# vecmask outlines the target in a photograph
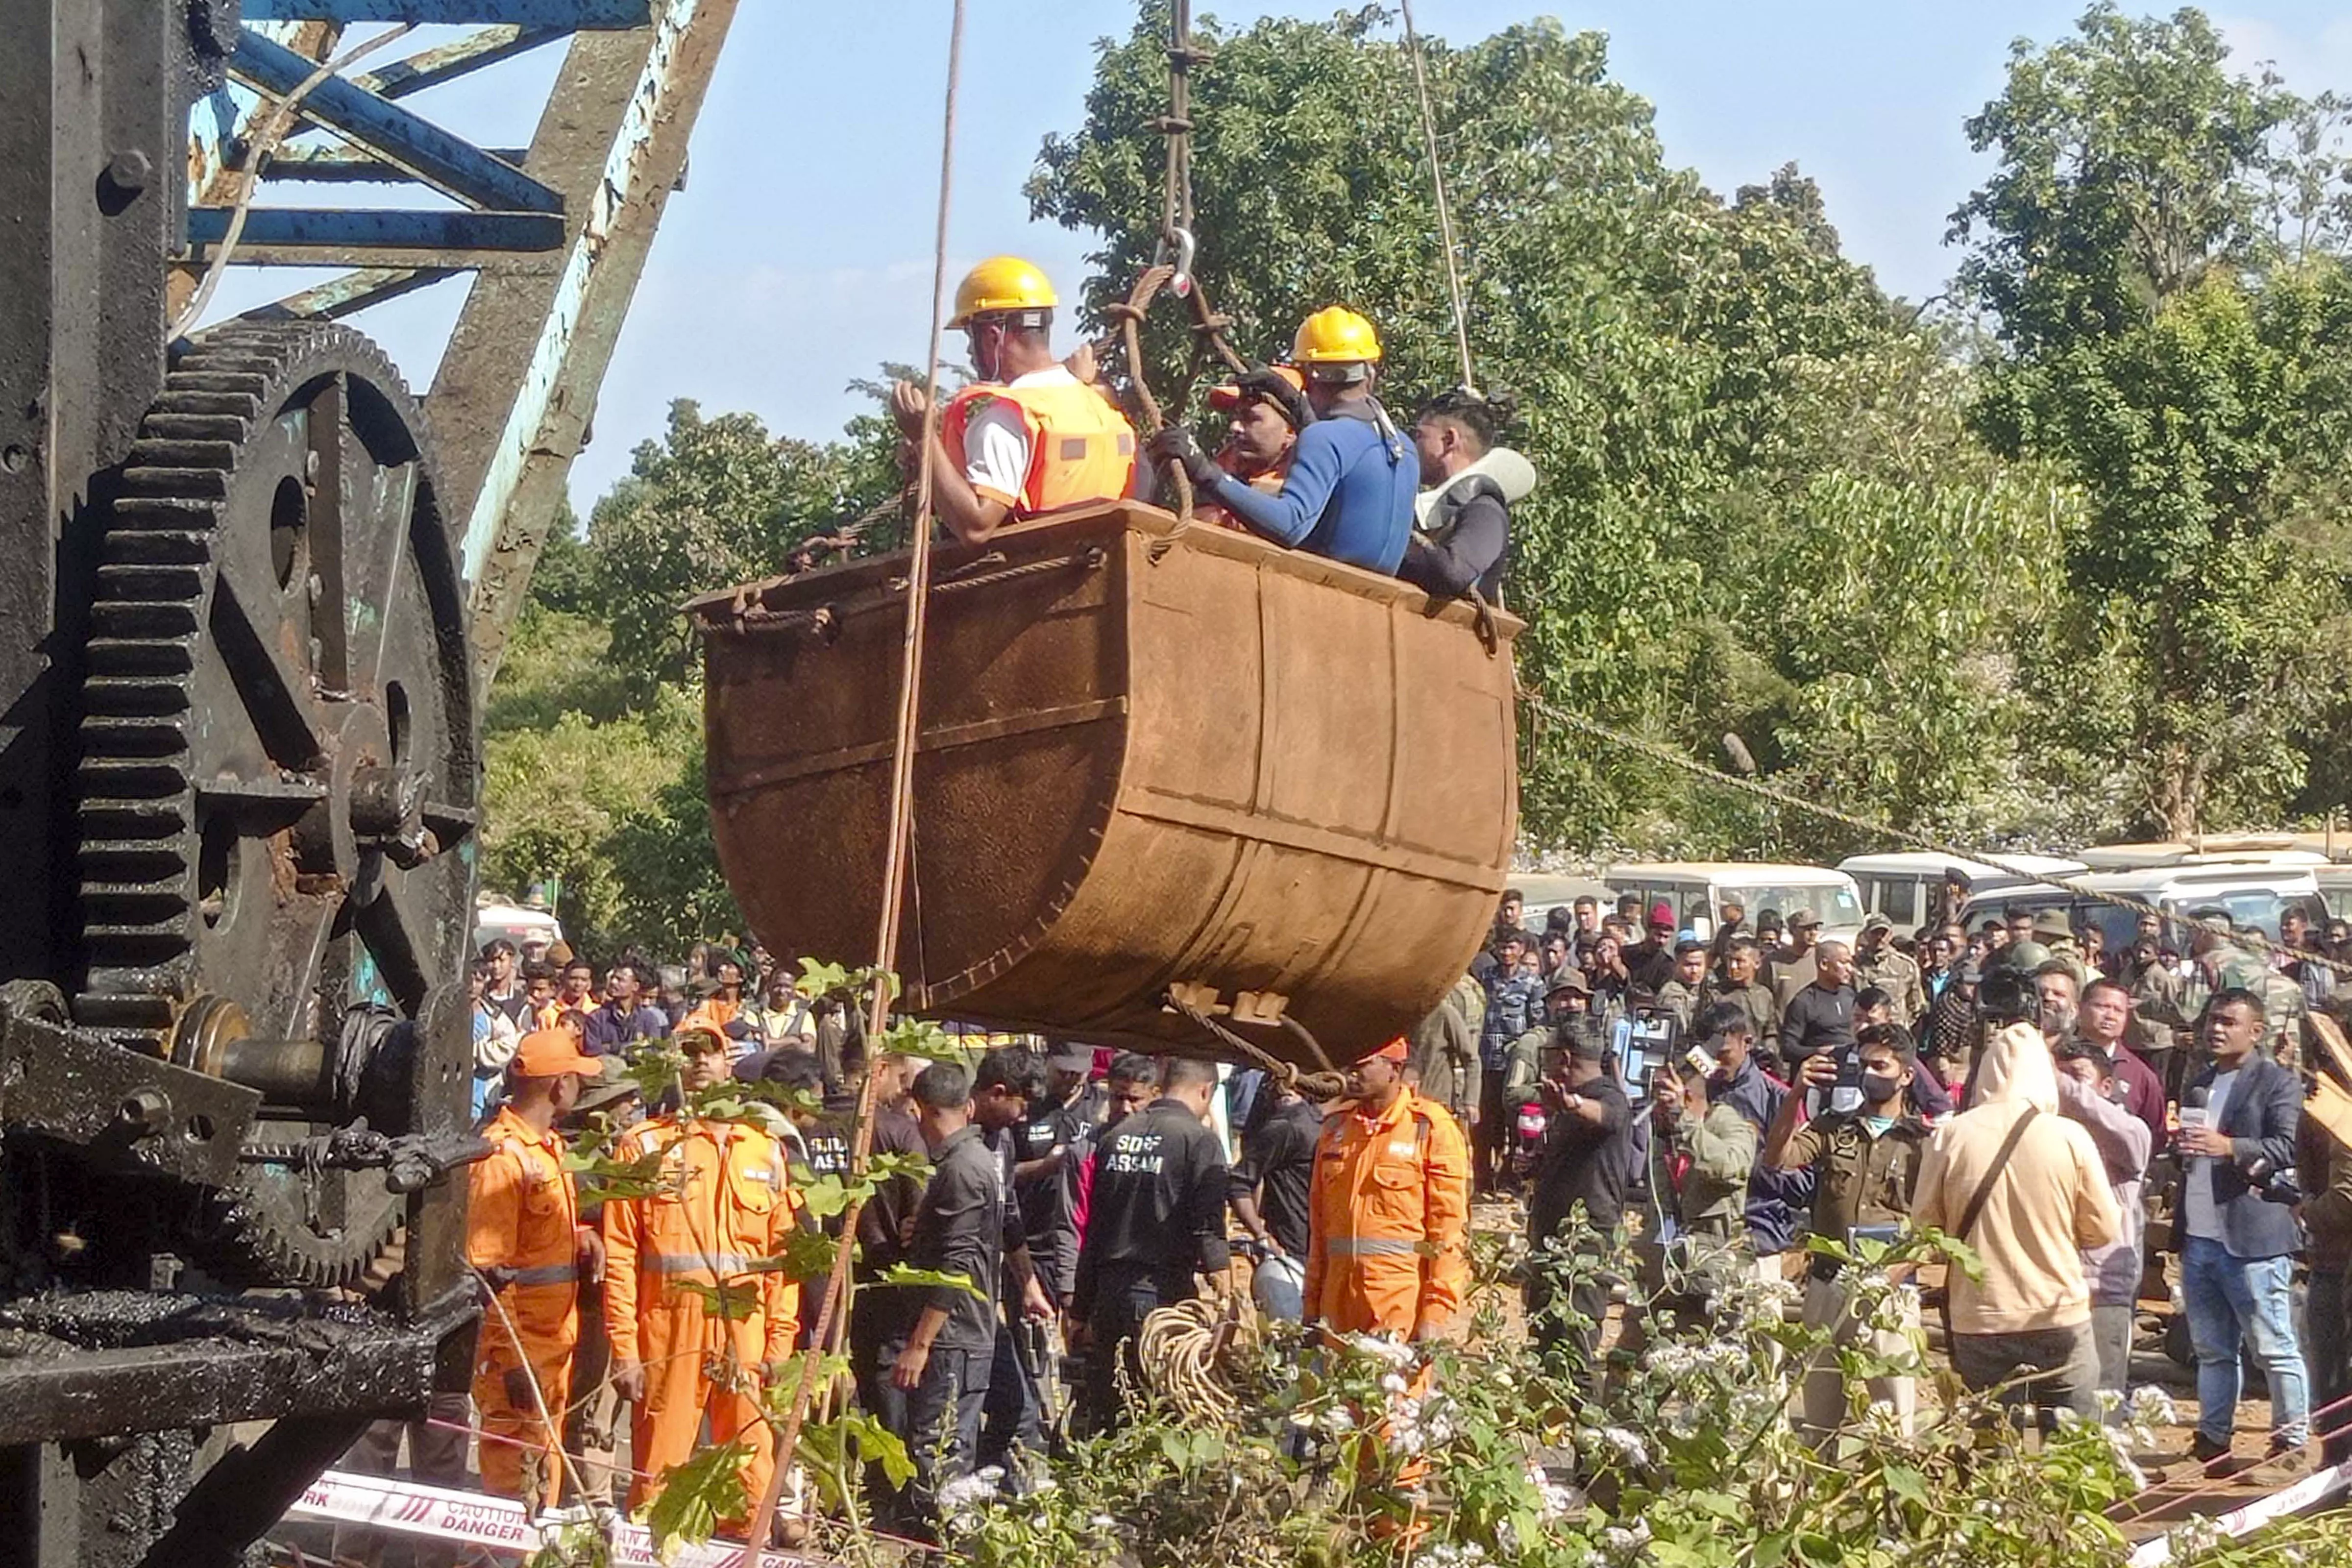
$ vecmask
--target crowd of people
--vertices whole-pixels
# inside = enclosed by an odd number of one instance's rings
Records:
[[[798,1229],[837,1237],[841,1218],[804,1203],[818,1183],[848,1180],[859,1090],[873,1079],[872,1153],[921,1158],[890,1166],[860,1212],[846,1349],[860,1405],[904,1440],[916,1474],[904,1489],[871,1476],[873,1516],[898,1533],[927,1540],[956,1486],[1022,1492],[1059,1436],[1116,1425],[1145,1378],[1134,1350],[1143,1320],[1160,1306],[1232,1290],[1236,1251],[1261,1310],[1339,1332],[1432,1338],[1451,1324],[1467,1288],[1468,1148],[1452,1116],[1412,1092],[1406,1040],[1391,1040],[1351,1068],[1343,1108],[1314,1104],[1294,1084],[1199,1061],[965,1033],[938,1059],[868,1050],[852,998],[803,996],[761,950],[713,946],[672,967],[629,954],[597,970],[562,946],[485,946],[474,976],[477,1111],[493,1154],[471,1167],[467,1252],[488,1300],[469,1396],[446,1396],[421,1422],[380,1424],[346,1461],[361,1470],[394,1469],[404,1431],[417,1479],[464,1485],[470,1436],[483,1489],[540,1504],[582,1492],[641,1509],[698,1447],[740,1441],[746,1498],[758,1499],[773,1473],[762,1391],[812,1336],[817,1291],[774,1266]],[[647,1101],[643,1061],[655,1050],[682,1054],[681,1080]],[[619,1178],[604,1201],[582,1203],[580,1150],[606,1151],[588,1190]],[[777,1094],[729,1094],[729,1086],[772,1085]]]
[[[803,1232],[838,1237],[840,1209],[804,1201],[821,1184],[848,1180],[859,1089],[873,1079],[872,1152],[896,1161],[861,1209],[845,1347],[860,1405],[904,1440],[917,1473],[904,1489],[871,1477],[873,1518],[927,1540],[959,1488],[1019,1495],[1059,1437],[1118,1423],[1147,1377],[1135,1354],[1143,1320],[1161,1306],[1245,1289],[1262,1311],[1337,1333],[1443,1338],[1464,1308],[1473,1197],[1519,1198],[1537,1263],[1525,1281],[1528,1331],[1590,1378],[1643,1340],[1648,1312],[1706,1313],[1735,1282],[1777,1283],[1827,1345],[1866,1344],[1877,1368],[1852,1389],[1828,1350],[1806,1370],[1795,1421],[1825,1442],[1874,1405],[1908,1427],[1921,1296],[1906,1265],[1888,1295],[1859,1296],[1860,1260],[1927,1226],[1964,1247],[1981,1268],[1949,1269],[1941,1304],[1949,1361],[1961,1380],[2041,1413],[2111,1411],[2126,1388],[2138,1301],[2161,1273],[2148,1219],[2168,1237],[2196,1357],[2200,1420],[2188,1456],[2210,1469],[2299,1464],[2315,1422],[2334,1456],[2347,1394],[2345,1269],[2352,1258],[2352,1152],[2301,1115],[2311,1018],[2337,1005],[2320,932],[2294,917],[2275,946],[2206,910],[2179,927],[2153,920],[2127,950],[2025,910],[1899,933],[1874,916],[1853,943],[1823,939],[1810,910],[1751,927],[1735,904],[1702,940],[1667,908],[1577,900],[1528,930],[1514,894],[1471,969],[1419,1028],[1361,1057],[1331,1102],[1256,1070],[1012,1037],[953,1034],[939,1060],[869,1050],[853,997],[805,995],[763,950],[713,944],[668,965],[629,954],[596,968],[559,945],[488,943],[475,971],[476,1107],[493,1153],[472,1167],[467,1251],[488,1300],[471,1389],[405,1427],[417,1478],[462,1485],[471,1445],[484,1489],[543,1503],[580,1491],[643,1507],[674,1467],[711,1444],[741,1443],[746,1497],[758,1499],[773,1471],[764,1388],[812,1339],[816,1293],[772,1265]],[[2262,1455],[2231,1455],[2243,1352],[2267,1380],[2272,1426]],[[1632,1229],[1649,1289],[1619,1292],[1604,1271],[1542,1268],[1557,1248],[1600,1258]],[[362,1438],[351,1465],[393,1468],[404,1428],[386,1423]],[[683,1058],[683,1079],[646,1102],[648,1047]],[[582,1204],[580,1149],[604,1150],[609,1192]],[[2296,1260],[2309,1264],[2304,1322],[2292,1309]]]
[[[2110,951],[2100,928],[2023,907],[1900,932],[1874,914],[1853,943],[1822,939],[1817,914],[1722,909],[1703,940],[1667,904],[1580,898],[1528,930],[1513,894],[1472,972],[1414,1041],[1420,1076],[1472,1130],[1478,1183],[1490,1191],[1524,1187],[1535,1247],[1612,1232],[1633,1216],[1659,1269],[1693,1282],[1696,1299],[1742,1275],[1801,1284],[1802,1320],[1835,1345],[1874,1335],[1885,1365],[1920,1320],[1916,1283],[1860,1311],[1850,1287],[1867,1248],[1930,1227],[1973,1253],[1982,1271],[1950,1268],[1942,1300],[1949,1360],[1963,1384],[2054,1414],[2111,1412],[2126,1391],[2138,1301],[2165,1274],[2148,1221],[2171,1254],[2195,1359],[2200,1418],[2187,1457],[2218,1476],[2263,1463],[2290,1473],[2303,1464],[2315,1414],[2333,1463],[2348,1394],[2344,1268],[2352,1251],[2352,1152],[2303,1115],[2305,1074],[2344,1070],[2315,1040],[2313,1019],[2335,1016],[2345,931],[2288,909],[2276,943],[2216,908],[2141,920],[2132,945]],[[1825,1351],[1806,1376],[1801,1422],[1822,1440],[1874,1405],[1908,1427],[1916,1400],[1910,1378],[1888,1373],[1851,1391]],[[1571,1341],[1595,1369],[1609,1300],[1597,1281],[1560,1301],[1536,1280],[1528,1302],[1537,1335]],[[2242,1351],[2266,1379],[2272,1424],[2262,1456],[2232,1456]],[[2290,1289],[2298,1258],[2311,1280],[2300,1325]]]

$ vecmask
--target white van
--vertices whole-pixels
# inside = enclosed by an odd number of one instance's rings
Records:
[[[491,941],[502,938],[515,944],[519,952],[528,941],[541,940],[551,946],[564,940],[562,925],[556,916],[546,909],[510,903],[489,894],[478,895],[475,924],[474,951],[477,954]]]
[[[2352,865],[2333,863],[2315,869],[2314,874],[2323,900],[2331,918],[2352,918]]]
[[[1954,870],[1967,877],[1972,898],[1984,898],[2002,891],[2032,888],[2049,893],[2058,890],[2036,880],[2038,875],[2072,875],[2086,869],[2082,861],[2036,855],[2002,855],[2000,866],[1921,851],[1853,856],[1841,862],[1838,868],[1853,877],[1859,887],[1865,912],[1886,915],[1898,931],[1907,933],[1938,917],[1944,882]]]
[[[2184,922],[2206,908],[2222,910],[2240,929],[2257,929],[2275,940],[2281,916],[2290,905],[2300,907],[2315,921],[2325,921],[2325,908],[2312,866],[2277,864],[2266,858],[2229,861],[2200,858],[2193,864],[2147,867],[2131,870],[2090,872],[2073,879],[2086,890],[2120,895],[2164,910],[2172,921]],[[2039,911],[2055,907],[2066,908],[2070,926],[2098,925],[2111,952],[2130,945],[2136,935],[2139,916],[2137,910],[2058,889],[2026,889],[1972,897],[1964,918],[1972,929],[2014,907]],[[2177,947],[2182,941],[2181,926],[2168,923],[2166,939]]]
[[[1547,873],[1531,873],[1512,876],[1507,887],[1523,894],[1522,923],[1526,929],[1539,933],[1545,930],[1552,909],[1571,906],[1579,897],[1592,897],[1605,914],[1613,907],[1614,896],[1607,884],[1589,877]]]
[[[1663,900],[1674,910],[1680,925],[1702,940],[1712,939],[1726,900],[1742,903],[1750,931],[1768,911],[1783,919],[1799,909],[1811,909],[1824,922],[1819,939],[1851,942],[1858,933],[1865,912],[1854,879],[1841,869],[1809,865],[1719,862],[1633,862],[1610,866],[1604,878],[1619,896],[1638,895],[1644,911]]]
[[[2095,846],[2077,852],[2082,862],[2095,870],[2117,870],[2206,864],[2256,862],[2318,868],[2331,862],[2331,849],[2341,849],[2341,841],[2317,834],[2242,834],[2204,835],[2184,841],[2152,841]]]

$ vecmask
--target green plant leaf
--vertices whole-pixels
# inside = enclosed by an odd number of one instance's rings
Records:
[[[645,1521],[657,1554],[667,1553],[677,1542],[698,1544],[709,1541],[721,1521],[744,1519],[751,1511],[740,1469],[753,1450],[750,1442],[740,1439],[698,1450],[688,1460],[664,1472],[660,1490],[646,1511]]]

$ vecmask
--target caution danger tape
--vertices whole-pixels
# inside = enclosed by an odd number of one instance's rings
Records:
[[[577,1508],[551,1510],[531,1519],[519,1500],[401,1481],[390,1478],[329,1470],[319,1477],[288,1512],[288,1519],[367,1527],[394,1533],[457,1542],[519,1559],[539,1550],[563,1530],[588,1521],[587,1510]],[[621,1522],[610,1545],[613,1568],[824,1568],[820,1560],[790,1552],[754,1552],[742,1545],[715,1542],[699,1545],[678,1543],[665,1562],[655,1554],[649,1532],[641,1525]]]

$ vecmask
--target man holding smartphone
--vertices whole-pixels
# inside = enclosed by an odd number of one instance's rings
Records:
[[[1869,1026],[1859,1037],[1860,1105],[1806,1121],[1804,1094],[1786,1095],[1765,1138],[1763,1159],[1768,1167],[1787,1172],[1812,1168],[1818,1178],[1811,1219],[1812,1233],[1853,1246],[1862,1238],[1889,1240],[1907,1220],[1928,1130],[1924,1122],[1906,1113],[1906,1094],[1916,1073],[1916,1053],[1906,1033],[1892,1026]],[[1819,1254],[1812,1258],[1803,1300],[1803,1323],[1832,1335],[1807,1368],[1803,1388],[1802,1435],[1818,1447],[1832,1441],[1848,1411],[1848,1393],[1835,1351],[1862,1340],[1868,1354],[1898,1362],[1916,1355],[1912,1337],[1918,1326],[1918,1294],[1907,1280],[1897,1285],[1900,1328],[1875,1328],[1856,1317],[1852,1274],[1843,1260]],[[1888,1405],[1906,1435],[1916,1410],[1915,1379],[1889,1373],[1865,1382],[1871,1402]],[[1801,1087],[1828,1089],[1839,1075],[1836,1058],[1824,1052],[1804,1059]]]

